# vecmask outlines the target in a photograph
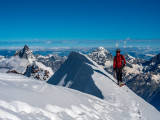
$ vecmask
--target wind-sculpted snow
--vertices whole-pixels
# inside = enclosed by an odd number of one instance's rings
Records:
[[[30,79],[23,76],[19,75],[4,73],[0,73],[0,119],[22,120],[40,120],[38,119],[45,120],[83,120],[100,119],[102,120],[106,118],[107,112],[105,110],[107,106],[107,104],[103,101],[99,99],[93,97],[76,91],[67,89],[65,88],[52,86],[44,82]],[[96,106],[100,106],[101,107],[96,107]]]
[[[126,96],[125,101],[121,97],[122,101],[118,101],[119,99],[115,96],[120,96],[115,94],[110,90],[111,94],[108,94],[106,101],[97,98],[77,91],[62,87],[50,85],[42,81],[33,80],[28,78],[21,75],[12,74],[6,73],[0,73],[0,119],[19,120],[150,120],[151,117],[154,120],[158,120],[158,117],[160,117],[159,112],[149,105],[144,102],[143,108],[138,104],[134,100],[129,104],[124,104],[129,100],[130,96]],[[148,109],[148,105],[149,107],[151,109]]]

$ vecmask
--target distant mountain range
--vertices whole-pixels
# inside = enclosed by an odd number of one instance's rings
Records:
[[[36,53],[36,57],[37,61],[43,63],[45,66],[50,67],[52,67],[50,68],[54,71],[52,72],[56,72],[59,68],[64,62],[67,58],[65,55],[64,57],[57,55],[50,55],[44,56],[37,54]]]

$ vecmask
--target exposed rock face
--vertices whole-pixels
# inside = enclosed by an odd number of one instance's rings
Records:
[[[33,53],[29,48],[26,44],[22,50],[17,50],[15,54],[13,55],[16,56],[17,56],[23,59],[28,59],[30,63],[31,62],[32,62],[36,60],[34,55],[33,54]]]
[[[50,69],[52,68],[46,67],[41,63],[35,62],[31,65],[28,65],[25,73],[24,74],[29,77],[34,78],[41,80],[47,81],[53,74],[52,70]]]
[[[140,74],[138,74],[130,80],[127,84],[129,87],[131,89],[136,93],[147,101],[151,103],[153,105],[158,109],[160,110],[160,104],[157,103],[157,101],[160,101],[160,94],[159,96],[160,90],[160,66],[159,68],[160,64],[160,54],[157,55],[151,59],[151,60],[144,63],[143,64],[143,72]]]
[[[157,74],[160,73],[160,52],[158,55],[154,56],[151,60],[144,63],[143,62],[143,66],[145,66],[144,71],[146,72],[151,71],[157,73]]]
[[[104,66],[105,66],[107,61],[113,61],[113,57],[110,52],[103,48],[104,47],[98,47],[100,48],[96,49],[91,53],[87,55],[87,56],[97,63],[98,64]]]
[[[57,85],[63,86],[78,90],[82,92],[83,92],[96,96],[100,98],[103,98],[103,96],[101,92],[97,86],[95,84],[92,78],[92,75],[94,72],[93,68],[89,65],[94,65],[87,57],[82,54],[75,52],[71,52],[69,55],[67,60],[62,65],[58,70],[48,81],[48,83],[52,84]]]
[[[11,61],[12,64],[14,60],[15,61],[20,58],[19,62],[20,61],[23,62],[23,61],[27,62],[26,61],[28,62],[24,65],[23,66],[17,63],[16,66],[13,67],[7,72],[11,73],[15,73],[25,75],[28,77],[35,78],[41,80],[47,81],[53,74],[53,72],[51,68],[47,67],[41,63],[37,61],[33,53],[29,48],[26,44],[22,50],[17,50],[15,54],[14,55],[14,56]]]
[[[124,53],[124,56],[127,62],[131,64],[138,64],[139,65],[144,63],[146,61],[144,59],[138,58],[133,57],[126,53],[125,55]]]
[[[38,62],[40,62],[47,66],[47,67],[51,67],[54,73],[55,73],[64,62],[67,58],[68,57],[63,56],[65,57],[63,57],[56,55],[51,55],[45,56],[37,55],[37,57],[36,57]]]

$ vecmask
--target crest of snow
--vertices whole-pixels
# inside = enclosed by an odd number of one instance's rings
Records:
[[[150,57],[154,57],[156,55],[150,54],[145,54],[145,55]]]
[[[51,68],[50,67],[46,67],[45,65],[40,62],[37,62],[37,61],[32,64],[36,66],[37,66],[41,69],[46,70],[48,70],[51,75],[53,75],[54,74]]]
[[[105,63],[105,67],[109,67],[113,66],[113,61],[106,61]]]
[[[102,51],[103,49],[104,51],[104,47],[100,46],[98,49]]]
[[[108,51],[103,47],[100,46],[97,50],[94,51],[98,51],[102,54],[104,54],[104,52],[109,53],[109,51]]]
[[[152,75],[152,79],[155,80],[156,83],[160,83],[160,74],[156,74],[158,75]]]
[[[132,56],[128,54],[127,54],[129,58],[134,59],[136,58]]]
[[[46,56],[39,55],[37,58],[42,58],[46,59],[50,57]]]
[[[36,59],[31,50],[30,50],[26,52],[28,55],[28,60],[30,64],[34,62],[35,60],[36,62]]]
[[[58,84],[59,86],[63,86],[66,78],[67,76],[67,74],[65,74],[62,78],[60,82]]]
[[[90,56],[91,54],[95,55],[93,54],[98,54],[98,56],[106,56],[106,54],[109,54],[109,51],[108,51],[102,47],[100,47],[96,49],[91,53],[90,52]]]

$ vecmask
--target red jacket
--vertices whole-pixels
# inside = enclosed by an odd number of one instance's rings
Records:
[[[126,64],[126,60],[125,60],[124,56],[119,53],[118,52],[114,58],[113,64],[113,68],[119,68],[124,67],[122,66]]]

